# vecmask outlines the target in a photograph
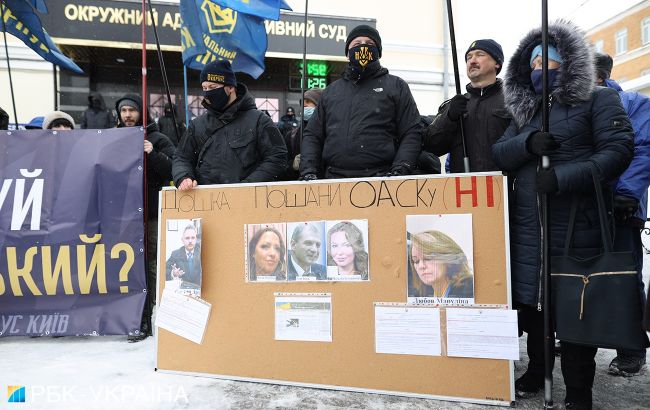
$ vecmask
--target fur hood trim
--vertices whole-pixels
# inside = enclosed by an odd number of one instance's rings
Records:
[[[594,54],[591,46],[585,36],[585,32],[572,22],[565,20],[558,20],[548,25],[548,32],[549,44],[555,46],[563,60],[559,70],[559,85],[551,94],[552,98],[559,103],[571,106],[577,105],[589,100],[595,87]],[[531,120],[537,110],[541,99],[541,95],[537,95],[532,86],[530,75],[532,70],[529,63],[532,51],[542,40],[541,28],[537,28],[528,33],[521,41],[509,63],[505,79],[504,94],[505,104],[519,129]]]

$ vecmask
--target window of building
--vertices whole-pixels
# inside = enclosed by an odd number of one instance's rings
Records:
[[[615,36],[616,52],[617,55],[625,53],[627,50],[627,29],[623,29],[623,30],[618,31]]]
[[[604,49],[604,39],[603,41],[602,39],[595,42],[594,45],[595,52],[597,52],[602,53]]]
[[[645,45],[650,43],[650,18],[645,18],[642,22],[641,26],[642,38],[642,45]]]

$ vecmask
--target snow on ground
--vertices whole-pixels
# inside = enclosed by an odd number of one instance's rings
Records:
[[[38,338],[14,337],[0,339],[0,409],[90,410],[95,409],[153,410],[182,409],[378,409],[465,409],[494,408],[489,406],[371,394],[335,391],[223,380],[170,374],[154,371],[155,359],[155,341],[153,337],[132,345],[126,342],[126,337],[64,338]],[[650,372],[631,378],[614,377],[606,374],[608,364],[615,355],[613,351],[601,349],[598,354],[593,406],[597,409],[650,409]],[[26,386],[26,403],[7,403],[7,389],[9,385]],[[557,405],[563,403],[564,391],[558,358],[554,374],[554,400]],[[534,398],[517,401],[517,408],[530,409],[541,408],[542,394]],[[525,341],[522,337],[520,343],[522,362],[516,363],[515,378],[524,373],[526,360]],[[646,284],[650,275],[650,255],[646,255],[644,274]],[[650,237],[644,236],[645,245],[650,245]]]

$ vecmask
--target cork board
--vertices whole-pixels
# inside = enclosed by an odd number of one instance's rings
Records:
[[[198,345],[160,328],[157,335],[157,369],[241,380],[254,380],[348,390],[379,392],[507,405],[514,400],[512,361],[502,360],[382,354],[375,354],[374,302],[407,302],[405,216],[423,214],[472,214],[475,304],[510,305],[505,177],[496,173],[458,175],[360,179],[281,183],[209,186],[183,192],[170,189],[161,192],[159,226],[165,227],[167,219],[202,218],[202,262],[203,268],[202,297],[213,305],[203,344]],[[256,224],[342,219],[367,219],[370,280],[362,282],[318,282],[250,283],[245,280],[245,252],[244,225]],[[274,296],[275,292],[292,293],[330,293],[332,302],[332,342],[275,341]],[[159,296],[164,285],[165,255],[159,252]],[[165,228],[159,231],[159,249],[165,249]]]

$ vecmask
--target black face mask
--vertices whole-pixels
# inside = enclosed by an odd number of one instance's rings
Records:
[[[379,57],[379,50],[376,46],[370,45],[362,44],[351,48],[348,51],[348,55],[350,64],[364,70],[368,64],[378,61]]]
[[[223,110],[226,106],[228,102],[230,97],[225,91],[225,87],[209,90],[203,92],[204,97],[210,108],[219,111]]]

